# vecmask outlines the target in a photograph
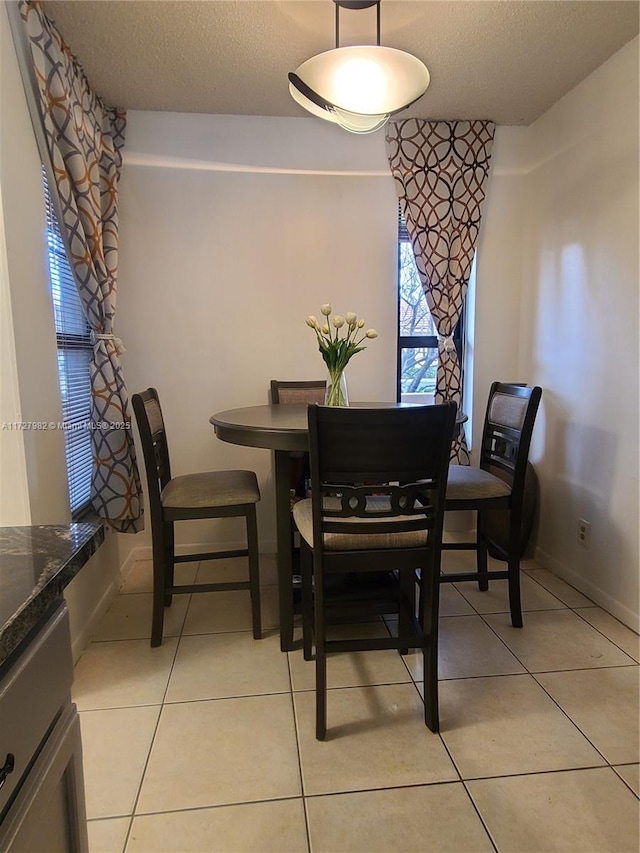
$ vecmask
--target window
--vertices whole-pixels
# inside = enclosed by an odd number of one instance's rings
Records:
[[[53,302],[57,345],[58,370],[62,405],[64,435],[70,502],[72,517],[77,518],[89,507],[92,464],[91,433],[89,428],[91,400],[90,373],[90,362],[92,351],[90,328],[85,318],[61,237],[58,224],[51,201],[47,180],[43,170],[47,225],[47,247],[51,293]]]
[[[398,342],[397,365],[397,400],[404,402],[428,403],[434,401],[438,364],[438,353],[437,330],[429,309],[416,265],[413,251],[403,214],[399,210],[398,219]],[[454,333],[454,341],[460,354],[459,336],[462,325],[462,317]]]

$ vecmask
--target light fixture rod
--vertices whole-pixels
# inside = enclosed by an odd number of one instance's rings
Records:
[[[381,0],[334,0],[335,6],[335,45],[336,49],[340,47],[339,26],[339,12],[341,7],[354,10],[358,10],[368,8],[374,5],[376,6],[376,45],[379,46],[381,42],[380,35],[381,26],[380,21],[380,10]]]

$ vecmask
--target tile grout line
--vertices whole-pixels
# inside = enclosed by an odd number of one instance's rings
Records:
[[[170,668],[160,706],[160,710],[151,739],[147,755],[140,778],[133,804],[128,828],[125,838],[123,848],[124,853],[129,843],[136,811],[151,755],[164,710],[166,697],[168,692],[170,680],[173,673],[184,628],[187,616],[192,600],[192,594],[189,594],[187,605],[181,627],[177,639],[176,647]],[[196,577],[199,570],[200,562],[196,571]]]
[[[289,678],[291,707],[293,719],[296,742],[296,750],[298,761],[298,767],[302,805],[305,826],[305,830],[308,852],[312,852],[309,817],[307,807],[302,764],[301,743],[299,723],[296,711],[295,694],[293,683],[293,675],[291,661],[291,652],[284,652],[287,657],[287,663]]]
[[[457,585],[453,585],[467,602],[476,612],[483,622],[488,627],[507,650],[520,664],[525,669],[525,673],[519,673],[519,675],[528,674],[544,692],[572,725],[578,731],[605,762],[607,767],[613,770],[613,766],[579,726],[544,687],[536,677],[535,673],[531,672],[525,663],[506,643],[484,617],[490,615],[496,615],[495,613],[491,614],[485,614],[481,613],[474,607],[473,603],[466,598],[461,590],[457,589]],[[563,608],[542,608],[537,611],[524,611],[527,612],[549,612],[559,610],[566,610],[575,613],[575,609],[566,604],[565,602],[549,590],[535,578],[527,575],[530,579],[563,604]],[[630,664],[614,667],[587,667],[570,670],[556,670],[560,673],[575,671],[589,671],[597,669],[625,668],[632,665]],[[622,653],[627,654],[612,640],[601,632],[579,614],[577,612],[576,615],[603,637],[617,647]],[[517,674],[504,674],[504,678]],[[630,655],[627,655],[632,662],[633,660]],[[576,770],[586,768],[570,768]],[[449,679],[452,680],[464,680],[462,679]],[[530,775],[528,774],[515,774],[518,775]],[[487,777],[490,778],[502,778],[500,777]],[[454,766],[458,769],[454,760]],[[559,771],[548,771],[551,772],[561,772]],[[500,611],[507,613],[509,611]]]
[[[629,657],[636,665],[640,665],[640,661],[635,659],[631,654],[624,649],[613,639],[605,634],[597,627],[590,622],[578,611],[586,609],[590,610],[594,608],[582,607],[580,608],[571,608],[574,613],[583,621],[614,645],[623,653]],[[620,622],[621,625],[631,632],[632,630]],[[604,614],[608,612],[603,610]],[[638,637],[638,638],[640,642],[640,637]],[[633,632],[635,636],[635,632]]]
[[[531,672],[523,660],[511,649],[507,645],[488,622],[480,615],[483,621],[493,632],[498,639],[503,643],[508,650],[524,668],[526,672],[519,675],[527,674],[543,691],[551,700],[573,727],[578,731],[605,762],[608,767],[612,767],[599,749],[598,749],[569,715],[558,703],[537,679],[535,673]],[[591,671],[591,669],[606,669],[610,667],[601,667],[599,668],[586,668],[576,671]],[[566,605],[564,609],[573,612],[571,608]],[[568,672],[577,670],[560,670],[557,672]]]
[[[468,787],[465,780],[461,780],[463,788],[472,807],[485,831],[491,845],[496,853],[501,853],[501,852],[498,846],[497,839],[495,840],[488,826]]]
[[[607,767],[612,768],[611,764],[599,748],[595,745],[591,739],[569,715],[536,677],[536,674],[530,673],[531,676],[548,697],[549,697],[556,706],[587,741],[592,747],[602,758],[605,762]],[[566,670],[560,672],[571,672],[572,670]],[[538,673],[540,675],[547,673]],[[607,668],[598,668],[601,669],[609,669]]]

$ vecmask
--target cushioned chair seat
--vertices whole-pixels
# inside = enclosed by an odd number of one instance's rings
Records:
[[[341,533],[324,533],[324,549],[331,551],[340,551],[378,549],[393,549],[425,547],[427,543],[427,532],[421,531],[383,533],[377,532],[370,535],[360,533],[352,535]],[[294,520],[303,539],[313,548],[313,533],[312,500],[307,499],[295,503],[293,510]],[[353,517],[341,519],[342,522],[372,524],[376,526],[377,531],[384,527],[385,521],[388,523],[413,520],[403,515],[385,519]],[[366,506],[374,513],[377,507],[381,510],[389,511],[389,500],[384,498],[380,500],[369,498]]]
[[[446,496],[447,501],[454,500],[471,500],[497,498],[510,495],[511,490],[510,485],[497,477],[482,469],[468,466],[453,465],[449,467]]]
[[[261,497],[255,472],[243,470],[226,470],[195,473],[172,477],[168,442],[157,389],[152,387],[131,396],[145,463],[152,537],[153,583],[151,630],[151,647],[162,644],[165,608],[170,606],[174,595],[245,590],[250,591],[253,637],[258,640],[262,635],[260,604],[259,553],[256,504]],[[175,524],[215,518],[243,518],[245,523],[246,547],[205,552],[176,554],[175,539]],[[211,582],[176,583],[175,568],[178,563],[233,559],[237,557],[248,557],[248,580],[222,578]]]
[[[222,470],[177,476],[170,481],[162,491],[161,496],[162,505],[166,508],[186,508],[219,507],[255,503],[261,499],[256,475],[253,471],[233,470]]]
[[[531,387],[518,383],[493,382],[490,389],[480,445],[479,467],[450,465],[446,493],[446,511],[470,510],[476,513],[475,535],[471,541],[450,541],[443,543],[443,550],[472,550],[476,553],[475,571],[449,571],[441,574],[441,583],[454,583],[476,580],[481,591],[488,590],[490,580],[508,580],[509,608],[513,627],[521,628],[523,624],[520,589],[520,560],[531,529],[534,504],[528,499],[525,508],[525,485],[527,478],[528,456],[535,419],[542,392],[539,386]],[[489,567],[488,554],[507,564],[505,569]]]

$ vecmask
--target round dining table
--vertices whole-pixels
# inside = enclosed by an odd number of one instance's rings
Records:
[[[276,507],[276,536],[279,600],[280,642],[282,651],[293,650],[294,616],[294,603],[292,537],[292,519],[290,501],[289,458],[290,451],[309,451],[307,414],[308,403],[296,404],[269,404],[231,409],[214,414],[209,419],[218,438],[232,444],[269,449],[274,452],[274,472]],[[364,408],[392,408],[416,405],[400,403],[370,402],[349,404]],[[467,420],[467,416],[459,410],[456,420],[457,426]]]

